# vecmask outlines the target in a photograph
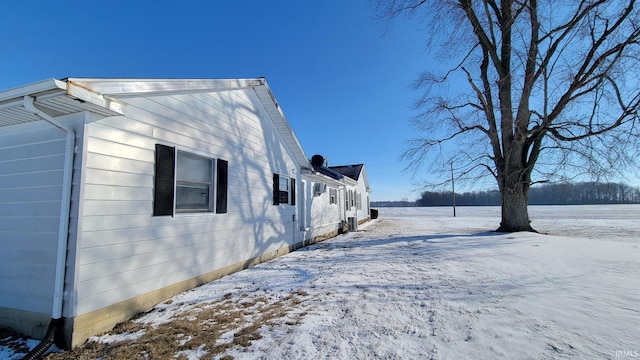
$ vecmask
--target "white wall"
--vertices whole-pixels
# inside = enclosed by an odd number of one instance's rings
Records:
[[[354,206],[351,205],[350,196],[355,196],[356,186],[352,184],[349,181],[349,183],[345,188],[344,193],[344,197],[342,200],[345,206],[346,220],[350,217],[356,217],[357,215],[357,208],[355,204],[355,201],[353,202]]]
[[[356,185],[355,190],[359,196],[361,201],[360,208],[357,209],[357,216],[358,220],[362,220],[367,219],[370,215],[370,211],[368,198],[369,194],[367,191],[367,186],[364,180],[366,177],[365,169],[363,165],[360,177],[359,176],[357,187]]]
[[[357,217],[358,220],[362,220],[366,219],[370,216],[369,211],[370,213],[369,202],[366,200],[369,194],[367,191],[367,186],[364,179],[365,179],[366,175],[362,173],[357,182],[353,181],[349,181],[349,183],[345,189],[345,198],[344,200],[346,208],[346,217]],[[346,205],[346,196],[347,198],[350,190],[354,196],[353,206]],[[358,196],[360,199],[360,206],[358,206]],[[363,168],[362,172],[366,171]]]
[[[0,128],[0,249],[0,307],[45,314],[50,319],[52,308],[52,298],[57,246],[66,134],[43,121]],[[82,121],[83,113],[70,116],[56,118],[74,129],[79,137],[75,140],[81,145]],[[79,167],[81,159],[77,159],[74,168]]]
[[[78,315],[230,265],[293,244],[300,236],[299,226],[293,219],[297,207],[272,204],[272,173],[296,177],[300,173],[253,90],[247,89],[224,92],[142,98],[126,98],[125,116],[106,118],[87,125],[86,156],[82,195],[84,199],[80,214],[75,293],[77,306],[73,315]],[[228,194],[228,210],[226,214],[205,213],[153,217],[154,147],[157,142],[203,156],[227,160],[229,165]]]
[[[337,230],[341,219],[340,213],[342,210],[339,195],[337,195],[337,204],[330,204],[330,189],[332,188],[338,190],[338,188],[330,185],[326,185],[326,191],[319,194],[314,193],[314,185],[322,182],[310,181],[310,188],[309,195],[311,200],[310,219],[310,230],[307,237],[310,239],[317,236],[321,236],[331,232]]]

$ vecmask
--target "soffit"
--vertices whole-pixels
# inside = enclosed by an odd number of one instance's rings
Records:
[[[0,92],[0,127],[20,124],[42,120],[41,118],[24,108],[23,103],[25,95],[34,98],[34,105],[40,110],[53,117],[61,116],[85,111],[89,111],[106,116],[114,115],[119,113],[115,111],[82,99],[69,96],[67,92],[67,84],[62,81],[51,79]]]

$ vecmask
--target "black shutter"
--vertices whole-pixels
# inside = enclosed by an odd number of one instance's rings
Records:
[[[291,205],[295,205],[296,203],[295,199],[296,197],[296,182],[295,178],[291,178],[290,181],[290,203]]]
[[[155,175],[154,198],[154,205],[153,216],[160,216],[173,215],[175,161],[175,148],[159,144],[155,145]]]
[[[274,173],[273,176],[273,205],[278,205],[279,203],[279,175]]]
[[[217,172],[216,195],[216,213],[227,213],[227,195],[228,173],[228,161],[217,159]]]

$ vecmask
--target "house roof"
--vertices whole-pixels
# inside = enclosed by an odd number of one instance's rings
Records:
[[[365,187],[367,192],[371,192],[374,191],[370,188],[367,175],[366,173],[364,164],[353,164],[355,165],[332,166],[328,168],[345,176],[345,177],[353,180],[357,182],[361,180]]]
[[[330,177],[336,180],[342,180],[344,177],[344,175],[329,168],[322,166],[324,167],[321,167],[317,168],[317,172]]]
[[[24,96],[33,96],[35,106],[52,117],[61,116],[87,110],[106,116],[122,115],[123,103],[127,97],[159,95],[167,95],[247,89],[253,89],[265,108],[275,127],[298,163],[304,168],[311,168],[310,162],[273,94],[264,78],[234,79],[116,79],[94,78],[70,78],[62,80],[50,79],[0,92],[0,127],[42,120],[23,106]]]
[[[334,171],[350,178],[357,181],[359,179],[361,171],[362,171],[364,164],[358,164],[354,165],[332,166],[328,168]]]
[[[341,174],[335,172],[325,167],[316,168],[303,170],[301,174],[306,177],[318,182],[328,183],[329,184],[340,187],[345,185],[345,177]]]

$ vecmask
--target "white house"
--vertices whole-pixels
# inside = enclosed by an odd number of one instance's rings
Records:
[[[358,222],[355,225],[364,223],[370,219],[370,194],[372,190],[370,188],[364,164],[354,164],[356,165],[334,166],[329,167],[329,169],[344,175],[346,179],[351,180],[350,185],[345,190],[345,199],[346,218],[353,217]]]
[[[310,162],[264,79],[101,79],[73,78],[62,80],[47,80],[0,92],[0,326],[9,327],[30,336],[42,337],[48,325],[55,322],[70,347],[81,344],[87,337],[97,334],[177,293],[338,233],[349,218],[368,219],[368,183],[362,165],[356,178]]]

